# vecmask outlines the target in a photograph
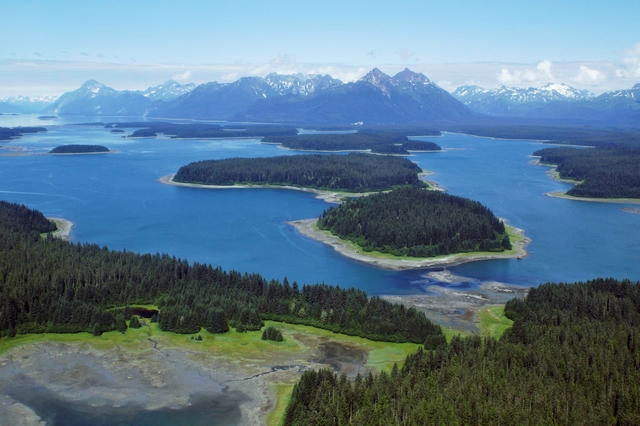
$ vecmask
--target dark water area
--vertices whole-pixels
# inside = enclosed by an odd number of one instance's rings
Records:
[[[30,408],[44,421],[47,426],[100,426],[123,425],[139,426],[210,425],[236,425],[241,423],[241,414],[239,405],[248,399],[239,392],[234,392],[218,394],[194,394],[190,400],[187,406],[175,409],[165,408],[154,410],[148,410],[136,405],[115,406],[109,405],[102,405],[100,401],[72,401],[64,399],[44,388],[37,386],[15,386],[7,388],[5,392],[16,401]]]
[[[431,284],[473,290],[486,280],[522,286],[533,286],[550,281],[572,282],[602,276],[640,280],[640,217],[620,210],[633,204],[591,203],[545,197],[544,192],[567,190],[571,185],[554,181],[546,175],[548,168],[530,164],[532,152],[544,146],[540,142],[499,140],[455,134],[421,139],[436,141],[445,151],[436,153],[416,153],[409,158],[435,174],[427,177],[443,186],[450,193],[480,201],[515,227],[523,228],[532,241],[528,248],[530,255],[522,260],[510,259],[475,262],[448,269],[453,273],[466,278],[454,284],[425,279],[426,270],[386,271],[342,257],[329,247],[298,234],[286,221],[317,217],[330,205],[305,192],[279,189],[235,189],[213,190],[176,187],[157,183],[160,177],[176,172],[180,166],[197,160],[301,154],[271,145],[260,144],[258,139],[215,140],[127,139],[100,127],[82,126],[59,126],[70,121],[87,122],[95,118],[61,117],[46,133],[29,135],[9,143],[0,142],[4,146],[23,146],[28,152],[40,153],[62,144],[80,143],[104,145],[121,153],[95,156],[0,156],[0,199],[24,204],[42,211],[47,215],[63,217],[75,223],[72,232],[74,242],[87,242],[142,253],[166,253],[181,258],[234,270],[260,273],[268,279],[288,279],[302,284],[323,282],[344,287],[357,287],[371,294],[423,294]],[[0,126],[29,125],[28,116],[1,116]],[[118,121],[110,118],[98,118],[102,121]],[[125,117],[122,121],[139,121]]]
[[[159,313],[159,311],[155,309],[151,309],[140,307],[130,307],[131,313],[142,318],[150,319],[151,318]]]

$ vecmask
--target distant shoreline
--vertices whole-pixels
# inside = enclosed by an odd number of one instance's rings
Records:
[[[61,239],[65,241],[70,241],[72,237],[70,235],[72,227],[74,226],[73,222],[62,218],[54,217],[47,217],[47,219],[54,222],[58,228],[50,234],[54,237]]]
[[[526,247],[531,240],[525,236],[522,229],[506,226],[512,234],[523,237],[512,244],[514,248],[507,253],[492,253],[488,252],[472,253],[461,253],[429,258],[399,258],[395,259],[367,254],[359,250],[357,246],[349,241],[340,238],[330,233],[317,229],[316,225],[317,219],[305,219],[286,222],[290,225],[294,226],[301,234],[332,247],[340,254],[355,260],[384,269],[395,270],[422,269],[439,266],[453,266],[476,261],[513,258],[522,258],[527,256]]]
[[[544,193],[544,195],[549,197],[580,201],[604,203],[621,204],[640,204],[640,199],[634,198],[606,198],[584,197],[578,197],[570,195],[565,192],[555,191]],[[554,180],[575,185],[582,183],[579,181],[561,178],[558,172],[556,171],[557,165],[541,163],[539,159],[541,157],[536,157],[538,160],[532,160],[530,164],[552,168],[546,174]]]

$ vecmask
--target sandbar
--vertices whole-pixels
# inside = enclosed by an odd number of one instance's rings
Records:
[[[524,230],[505,225],[511,235],[519,236],[513,244],[513,249],[507,252],[495,253],[488,252],[468,253],[461,253],[430,258],[419,258],[401,257],[393,258],[389,255],[378,253],[366,253],[353,243],[342,239],[328,232],[318,229],[316,225],[317,219],[305,219],[287,222],[299,231],[303,235],[333,247],[339,253],[350,258],[382,269],[395,270],[422,269],[436,267],[452,266],[470,262],[498,259],[517,258],[521,259],[527,256],[526,246],[531,240],[524,236]]]
[[[61,239],[65,241],[70,241],[72,237],[71,237],[70,233],[72,228],[74,224],[70,221],[62,218],[51,217],[46,218],[53,222],[57,225],[57,230],[51,233],[53,237]]]

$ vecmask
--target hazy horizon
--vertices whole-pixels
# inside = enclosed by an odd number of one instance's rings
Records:
[[[640,35],[635,17],[640,16],[640,1],[621,0],[613,5],[572,1],[559,3],[546,0],[530,5],[500,0],[487,4],[468,1],[454,1],[443,4],[410,0],[399,6],[377,1],[323,2],[321,7],[290,1],[267,2],[241,1],[232,3],[197,1],[181,4],[166,1],[112,2],[103,4],[72,1],[48,2],[38,0],[1,5],[6,40],[0,49],[0,97],[58,95],[77,88],[87,80],[94,79],[118,90],[143,90],[172,79],[181,83],[230,82],[245,76],[265,76],[272,72],[283,74],[328,74],[345,82],[358,80],[375,66],[391,76],[405,68],[422,73],[447,91],[468,83],[490,88],[503,86],[528,87],[562,83],[599,94],[611,90],[630,88],[640,81]]]

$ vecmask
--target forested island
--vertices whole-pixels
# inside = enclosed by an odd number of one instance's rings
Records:
[[[428,186],[417,176],[423,170],[414,163],[404,158],[388,156],[376,156],[359,153],[352,153],[345,155],[322,155],[318,154],[256,158],[235,158],[219,160],[207,160],[191,163],[180,168],[173,180],[174,182],[222,186],[249,184],[283,185],[334,191],[363,192],[388,190],[396,186],[407,185],[422,187]]]
[[[564,284],[547,284],[531,289],[524,300],[514,299],[506,304],[505,314],[515,322],[499,339],[474,337],[456,337],[432,351],[422,350],[408,357],[402,368],[394,367],[390,374],[357,376],[353,382],[328,370],[306,371],[293,391],[283,424],[460,424],[608,424],[631,425],[640,424],[640,406],[638,402],[640,375],[640,283],[610,279],[597,279],[586,283]]]
[[[340,151],[367,150],[376,153],[406,155],[411,151],[438,151],[442,148],[433,142],[409,140],[406,135],[378,132],[373,133],[321,134],[305,134],[294,136],[271,136],[261,139],[265,143],[277,143],[288,149],[316,151]]]
[[[297,134],[297,130],[293,127],[273,125],[237,125],[223,126],[215,124],[194,123],[184,124],[179,124],[164,122],[127,122],[123,123],[93,123],[96,125],[102,125],[108,129],[114,129],[137,128],[131,135],[126,136],[131,138],[146,137],[155,137],[160,133],[170,136],[172,139],[183,138],[236,138],[274,136],[289,136]]]
[[[365,292],[353,288],[343,289],[322,284],[300,286],[295,282],[267,280],[259,275],[229,271],[164,255],[139,254],[112,250],[92,244],[76,244],[41,235],[55,230],[55,225],[38,212],[19,205],[0,201],[0,300],[0,337],[31,333],[65,333],[88,332],[96,335],[123,327],[126,311],[125,306],[135,304],[153,304],[159,308],[158,324],[162,330],[178,333],[198,333],[203,328],[215,332],[233,327],[238,331],[261,329],[264,320],[274,320],[296,324],[305,324],[332,331],[375,340],[433,345],[444,340],[441,329],[426,318],[424,313],[374,297],[368,298]]]
[[[78,154],[101,153],[107,153],[111,152],[107,147],[100,145],[89,145],[73,144],[65,145],[59,146],[53,149],[48,153],[53,154]]]
[[[31,133],[46,132],[46,128],[42,127],[16,127],[10,128],[0,127],[0,140],[11,140],[23,136],[23,134]]]
[[[329,231],[339,237],[353,242],[367,252],[376,251],[396,256],[431,257],[455,253],[482,252],[500,252],[512,248],[504,223],[493,214],[489,209],[478,202],[437,191],[427,191],[412,187],[403,187],[388,192],[370,195],[366,197],[347,199],[340,205],[329,209],[322,213],[317,223],[319,229]]]
[[[640,199],[640,149],[630,146],[600,147],[589,149],[568,148],[563,147],[542,149],[533,153],[534,157],[539,155],[541,164],[556,165],[556,170],[561,178],[576,181],[577,185],[566,192],[568,196],[609,199],[616,198],[625,198]]]

